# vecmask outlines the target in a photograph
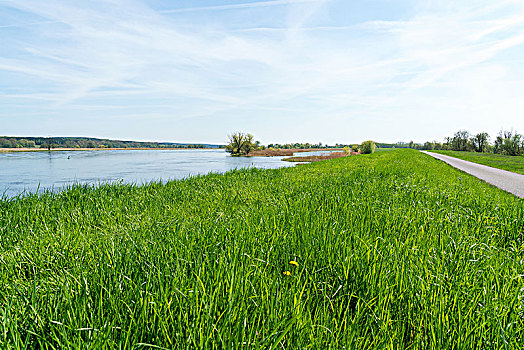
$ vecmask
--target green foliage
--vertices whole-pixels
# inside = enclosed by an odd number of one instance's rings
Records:
[[[239,132],[235,132],[228,136],[229,142],[226,147],[226,151],[230,153],[234,156],[247,156],[251,150],[261,149],[259,141],[254,141],[254,137],[252,134]]]
[[[516,132],[510,131],[505,131],[501,130],[495,141],[494,148],[495,153],[503,154],[513,156],[524,154],[524,137]]]
[[[427,142],[426,142],[420,147],[412,147],[416,149],[427,150],[438,150],[443,149],[443,145],[440,143],[436,141],[429,141]]]
[[[59,148],[193,148],[220,147],[216,145],[192,144],[187,144],[167,143],[126,141],[76,137],[52,137],[48,138],[34,137],[0,137],[0,148],[40,148],[44,149]]]
[[[361,145],[360,149],[362,154],[370,154],[375,152],[376,146],[374,142],[372,141],[364,141]]]
[[[125,185],[75,186],[59,194],[48,193],[0,202],[0,348],[47,348],[52,349],[141,348],[200,349],[204,348],[327,349],[443,349],[520,348],[524,336],[522,258],[524,202],[423,154],[409,150],[396,150],[363,157],[348,157],[286,169],[270,170],[251,169],[141,186]]]
[[[456,132],[451,142],[451,148],[452,150],[461,151],[465,151],[470,150],[470,142],[469,144],[470,135],[468,131],[464,130],[458,130],[460,131]]]
[[[473,146],[474,150],[477,152],[484,152],[488,149],[489,143],[489,136],[490,135],[485,132],[483,132],[471,137],[470,142]]]
[[[493,146],[489,141],[490,137],[488,133],[482,132],[472,136],[467,130],[460,130],[452,137],[446,137],[445,142],[441,144],[435,141],[431,142],[425,142],[423,145],[415,143],[412,140],[409,144],[401,143],[396,144],[402,147],[406,144],[408,148],[427,150],[443,150],[466,151],[474,151],[479,153],[486,152],[491,152],[508,155],[517,155],[524,154],[524,136],[512,131],[501,131],[495,140]]]

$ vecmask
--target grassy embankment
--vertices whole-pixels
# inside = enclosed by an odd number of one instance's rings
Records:
[[[485,165],[492,167],[514,172],[519,173],[524,175],[524,156],[511,156],[498,154],[488,153],[480,153],[460,151],[442,151],[430,151],[433,152],[438,153],[473,162]]]
[[[402,150],[337,159],[291,168],[272,170],[244,170],[140,187],[126,185],[78,186],[59,194],[48,194],[0,202],[0,347],[38,347],[149,348],[150,343],[163,348],[344,348],[505,348],[518,348],[524,345],[524,301],[523,260],[524,202],[415,150]]]

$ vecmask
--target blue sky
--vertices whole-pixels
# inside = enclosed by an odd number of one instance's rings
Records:
[[[231,131],[248,131],[264,143],[300,141],[332,143],[352,143],[370,139],[384,142],[441,140],[461,128],[474,132],[486,131],[493,136],[502,128],[524,132],[524,2],[500,0],[422,1],[396,0],[281,0],[248,1],[72,0],[0,0],[0,135],[88,136],[118,139],[187,142],[224,142]]]

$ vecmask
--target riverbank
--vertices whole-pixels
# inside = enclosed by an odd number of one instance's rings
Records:
[[[518,348],[524,335],[522,316],[522,242],[524,202],[430,157],[413,150],[395,150],[273,170],[245,169],[163,183],[153,182],[142,186],[119,184],[97,186],[79,185],[59,193],[46,193],[13,200],[0,200],[0,342],[7,348],[257,348],[316,349],[451,348],[457,344],[465,348],[494,347]]]

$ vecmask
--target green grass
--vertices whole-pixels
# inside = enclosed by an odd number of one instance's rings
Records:
[[[512,156],[489,153],[481,153],[461,151],[430,151],[433,152],[438,153],[481,164],[496,168],[514,172],[519,173],[524,175],[524,156]]]
[[[198,177],[168,184],[81,186],[59,193],[0,201],[0,348],[130,348],[139,349],[158,348],[191,349],[208,348],[334,349],[433,348],[524,348],[524,202],[415,150],[398,150],[332,160],[277,170],[244,170]],[[289,264],[293,259],[299,266]]]

